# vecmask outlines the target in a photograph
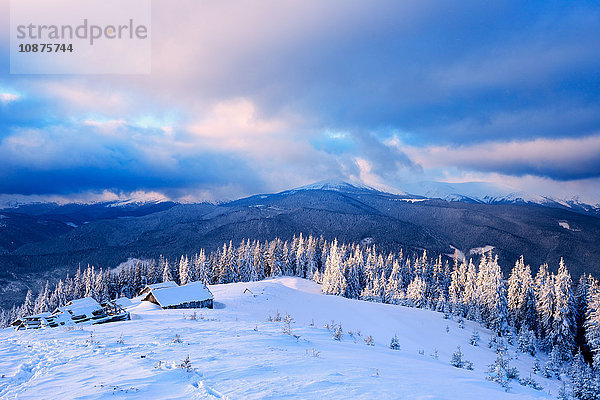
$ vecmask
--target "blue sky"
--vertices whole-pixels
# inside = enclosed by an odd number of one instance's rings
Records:
[[[597,1],[560,2],[474,1],[442,2],[416,1],[231,1],[153,1],[152,75],[116,75],[30,76],[9,74],[8,37],[8,0],[0,0],[0,58],[0,194],[10,197],[89,199],[135,196],[166,197],[185,200],[216,200],[285,189],[324,179],[342,179],[395,188],[424,179],[451,182],[482,181],[559,197],[580,196],[584,201],[600,202],[600,6]]]

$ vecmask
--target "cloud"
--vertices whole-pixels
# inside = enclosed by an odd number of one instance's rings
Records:
[[[179,146],[161,130],[143,130],[129,126],[116,126],[111,134],[107,135],[103,126],[97,127],[84,124],[72,126],[57,126],[34,129],[17,130],[0,142],[0,193],[17,194],[63,194],[105,190],[130,192],[138,190],[149,191],[160,191],[172,196],[182,196],[181,191],[192,190],[198,186],[215,187],[235,184],[241,192],[248,192],[261,185],[261,180],[247,165],[245,161],[230,154],[197,148],[193,152]]]
[[[6,104],[12,102],[16,101],[20,98],[18,95],[10,93],[0,93],[0,103]]]
[[[571,4],[505,1],[490,4],[474,1],[443,3],[424,1],[274,1],[203,2],[178,0],[153,3],[153,69],[149,76],[0,76],[0,92],[24,94],[18,100],[2,101],[11,110],[0,117],[0,193],[85,193],[155,191],[171,196],[230,197],[285,188],[326,178],[357,179],[379,184],[396,184],[409,175],[421,176],[476,173],[484,176],[545,177],[565,181],[598,176],[597,137],[600,127],[600,41],[600,7],[591,3]],[[389,141],[391,134],[404,132],[396,144]],[[7,48],[6,37],[0,38],[0,49]],[[7,55],[0,62],[4,72]]]
[[[600,178],[600,134],[583,138],[539,139],[524,141],[494,142],[461,146],[432,146],[423,148],[404,146],[396,139],[391,140],[390,144],[400,147],[426,168],[433,168],[456,167],[463,169],[487,172],[495,172],[506,175],[520,176],[529,175],[550,178],[556,180],[574,180],[590,178]]]

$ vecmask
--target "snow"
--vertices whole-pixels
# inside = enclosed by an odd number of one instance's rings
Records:
[[[282,193],[291,193],[304,190],[324,190],[344,192],[355,192],[359,191],[387,193],[398,195],[406,195],[407,193],[396,188],[380,183],[369,186],[361,182],[353,181],[351,183],[340,180],[324,180],[306,185],[289,190]]]
[[[168,282],[164,282],[148,285],[144,288],[144,292],[147,289],[153,290],[160,289],[176,287],[178,287],[177,283],[173,281],[166,281]]]
[[[487,246],[473,248],[469,250],[469,255],[481,255],[486,253],[494,249],[496,247],[491,245],[485,245]]]
[[[568,230],[575,232],[579,232],[580,230],[581,229],[576,229],[572,228],[568,222],[566,221],[559,221],[558,223],[560,227],[561,227]]]
[[[128,257],[127,261],[121,263],[111,270],[115,273],[119,273],[122,269],[127,268],[131,268],[135,267],[138,262],[142,264],[143,265],[147,265],[153,261],[149,259],[129,258]],[[89,222],[84,222],[85,225]]]
[[[450,246],[454,252],[455,253],[450,254],[447,254],[451,257],[455,257],[453,256],[456,254],[459,261],[464,261],[466,258],[464,252],[463,252],[454,246],[452,245],[450,245]]]
[[[134,302],[129,309],[133,320],[100,325],[25,331],[0,330],[0,398],[121,399],[329,399],[527,399],[556,398],[560,382],[532,375],[545,389],[538,392],[513,382],[510,392],[487,380],[485,371],[495,358],[495,353],[486,346],[491,332],[465,320],[465,329],[460,329],[456,321],[443,319],[442,314],[429,311],[323,295],[318,284],[297,278],[285,277],[265,281],[209,286],[215,297],[215,309],[187,310],[163,310],[148,302]],[[448,363],[457,345],[474,365],[474,371],[454,368]],[[278,313],[292,315],[291,335],[283,334],[281,322],[267,322],[267,317]],[[510,361],[525,377],[530,374],[534,358],[520,353],[519,359]],[[323,325],[333,320],[342,325],[345,334],[342,341],[335,341]],[[474,328],[480,331],[481,343],[477,348],[468,343]],[[388,348],[391,337],[398,336],[401,349],[397,351]],[[177,367],[188,355],[193,369],[189,372]],[[375,346],[365,346],[363,338],[368,335],[374,336]],[[189,318],[193,312],[197,313],[195,321]],[[437,348],[438,359],[431,356]]]
[[[413,203],[425,201],[430,200],[431,199],[425,198],[403,198],[399,199],[392,199],[396,201],[401,201]]]
[[[151,292],[154,297],[162,307],[166,307],[173,306],[185,303],[196,302],[212,299],[213,296],[209,289],[201,282],[192,282],[182,286],[171,287],[156,289]]]
[[[131,306],[133,303],[132,299],[130,299],[126,297],[120,297],[122,298],[115,299],[114,302],[115,304],[124,309]]]

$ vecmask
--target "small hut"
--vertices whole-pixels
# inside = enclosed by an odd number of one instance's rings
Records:
[[[89,297],[81,299],[73,300],[58,308],[53,312],[24,317],[10,324],[18,330],[36,329],[76,324],[86,322],[93,324],[99,324],[109,322],[127,320],[131,319],[129,313],[114,301],[105,303],[101,305],[93,298]]]
[[[201,282],[197,281],[180,286],[150,290],[142,299],[142,301],[149,301],[158,305],[164,309],[204,308],[213,308],[213,296],[209,289]]]
[[[178,287],[177,283],[173,281],[169,281],[165,282],[159,283],[148,285],[147,285],[142,289],[138,295],[142,295],[147,293],[153,290],[155,290],[167,288]]]
[[[11,325],[17,330],[37,329],[48,326],[47,318],[52,314],[49,312],[45,312],[35,315],[29,316],[25,316],[11,323]]]

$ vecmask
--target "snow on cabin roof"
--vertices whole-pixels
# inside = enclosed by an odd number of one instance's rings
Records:
[[[73,300],[69,302],[64,306],[58,308],[57,311],[64,312],[62,313],[70,312],[74,315],[91,315],[92,312],[97,310],[102,309],[101,305],[94,299],[90,297],[87,297],[82,299]]]
[[[23,317],[23,319],[36,319],[48,317],[52,314],[49,312],[43,312],[35,315],[27,316]]]
[[[177,283],[173,281],[166,281],[168,282],[164,282],[148,285],[145,287],[148,288],[152,290],[161,289],[165,288],[178,287]]]
[[[162,307],[166,307],[173,306],[185,303],[202,301],[212,299],[213,295],[207,287],[203,283],[196,281],[197,282],[192,282],[182,286],[173,287],[153,290],[150,292]],[[150,295],[148,294],[144,299],[145,299]]]
[[[132,300],[126,297],[123,297],[116,299],[113,301],[114,303],[122,308],[125,308],[132,305],[133,304]]]

